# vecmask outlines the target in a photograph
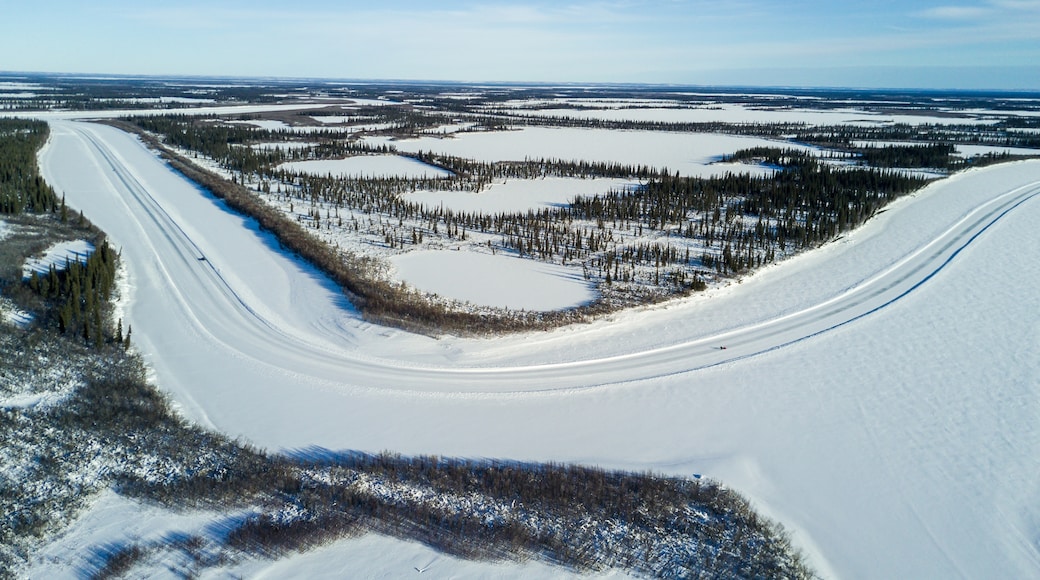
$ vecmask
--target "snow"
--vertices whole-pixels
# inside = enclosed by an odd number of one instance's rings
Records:
[[[0,90],[17,90],[21,89],[42,90],[56,90],[52,87],[46,87],[37,83],[30,83],[6,81],[0,81]]]
[[[4,239],[11,234],[12,227],[6,222],[0,219],[0,240]]]
[[[340,124],[353,122],[356,117],[338,115],[320,116],[311,116],[312,119],[322,124]]]
[[[367,106],[368,107],[397,106],[403,104],[397,101],[382,99],[350,98],[351,104],[341,106],[342,109],[347,110],[352,110]]]
[[[391,177],[414,178],[437,178],[450,177],[452,173],[444,169],[427,164],[413,158],[396,155],[363,155],[343,159],[296,161],[284,163],[278,166],[279,169],[321,176],[329,175],[353,177]]]
[[[1040,155],[1040,149],[1035,149],[1016,147],[988,146],[977,145],[956,145],[957,154],[964,157],[971,157],[989,154],[1002,154],[1006,153],[1012,155],[1035,156]]]
[[[416,575],[419,569],[426,577],[467,579],[488,578],[515,579],[540,578],[581,578],[591,580],[620,580],[628,577],[619,573],[579,575],[536,562],[513,563],[477,562],[458,559],[417,543],[406,542],[377,534],[369,534],[361,537],[342,540],[308,552],[296,554],[277,561],[259,559],[234,562],[219,570],[203,571],[197,578],[277,578],[397,578]],[[58,580],[83,578],[84,572],[97,566],[94,550],[144,542],[158,543],[195,536],[206,539],[222,534],[230,518],[226,515],[205,511],[173,512],[131,500],[107,491],[101,493],[92,509],[37,555],[28,572],[31,577]],[[134,577],[157,577],[180,576],[193,566],[191,555],[175,552],[146,569],[135,568]],[[98,543],[99,536],[111,539],[108,546]]]
[[[167,96],[159,97],[144,97],[122,98],[97,98],[92,100],[99,102],[123,102],[135,104],[209,104],[217,102],[214,99],[208,98]]]
[[[85,263],[87,259],[95,250],[93,244],[84,240],[75,240],[55,244],[48,248],[42,257],[29,259],[23,267],[23,278],[28,280],[34,272],[41,275],[47,274],[53,265],[59,271],[64,270],[66,263]]]
[[[460,122],[456,123],[441,125],[423,130],[421,133],[433,135],[448,135],[474,128],[479,125],[474,122]]]
[[[685,176],[709,176],[735,172],[772,175],[772,169],[748,165],[715,164],[722,156],[751,147],[778,147],[809,151],[816,151],[803,145],[760,138],[708,133],[682,133],[639,131],[615,131],[596,129],[532,127],[514,131],[460,133],[451,138],[424,137],[417,139],[397,140],[387,137],[366,137],[365,142],[375,145],[390,144],[405,152],[429,151],[487,162],[548,158],[608,162],[667,169]]]
[[[0,398],[0,409],[10,409],[15,408],[24,409],[28,409],[39,406],[52,406],[57,402],[65,398],[49,391],[45,393],[27,393],[5,398]]]
[[[550,311],[579,306],[595,299],[596,293],[590,284],[569,268],[501,254],[495,255],[447,250],[449,251],[416,251],[394,257],[391,262],[396,266],[398,278],[420,290],[463,302],[469,302],[476,305],[540,311]]]
[[[435,578],[446,577],[461,579],[494,578],[510,579],[553,578],[621,579],[629,577],[618,573],[581,575],[567,573],[560,569],[536,562],[514,563],[477,562],[460,560],[418,544],[407,543],[383,536],[371,534],[358,539],[344,540],[323,548],[270,564],[264,569],[257,571],[255,578],[364,578],[396,578],[421,575]],[[393,554],[385,559],[371,559],[371,553]]]
[[[277,120],[268,120],[256,119],[254,120],[238,120],[226,121],[229,123],[247,125],[262,129],[274,131],[285,130],[290,130],[293,128],[283,121]]]
[[[670,123],[795,123],[813,125],[833,125],[876,126],[900,123],[913,125],[928,124],[993,124],[991,120],[980,120],[973,115],[956,117],[922,114],[911,115],[903,114],[881,113],[854,108],[827,110],[807,108],[749,106],[740,104],[714,103],[692,107],[632,107],[627,99],[621,106],[606,106],[602,103],[595,104],[604,108],[556,109],[519,110],[519,114],[561,118]],[[530,101],[515,101],[513,107],[530,106]],[[647,104],[658,105],[660,101],[647,100]],[[578,104],[589,105],[588,100],[579,100]]]
[[[34,318],[32,314],[18,308],[8,299],[0,297],[0,321],[20,328],[27,328]]]
[[[358,122],[359,117],[355,116],[332,115],[326,116],[316,116],[310,117],[315,121],[323,125],[342,125]],[[395,126],[393,123],[369,123],[367,124],[352,124],[341,128],[349,132],[372,131],[377,131],[389,129]]]
[[[86,111],[42,111],[28,112],[24,111],[10,112],[0,112],[0,118],[9,118],[13,117],[37,119],[46,121],[57,120],[108,119],[132,116],[158,116],[171,114],[168,109],[129,109]],[[235,115],[315,109],[329,106],[326,104],[270,104],[266,105],[244,105],[206,106],[178,109],[175,113],[185,115]]]
[[[1040,149],[1018,147],[983,145],[977,145],[955,144],[955,154],[962,157],[971,157],[989,154],[1004,154],[1026,156],[1033,156],[1040,155]],[[924,147],[932,144],[927,142],[901,141],[853,141],[852,145],[856,147],[898,147],[915,146]]]
[[[161,388],[195,421],[272,449],[328,448],[582,463],[679,475],[707,474],[748,495],[765,515],[781,520],[825,577],[1035,577],[1040,575],[1040,494],[1035,471],[1040,448],[1040,294],[1040,249],[1033,227],[1040,213],[1040,162],[1019,162],[963,172],[897,202],[860,229],[817,251],[794,258],[731,285],[658,307],[622,312],[597,322],[552,331],[491,339],[429,338],[365,323],[330,281],[278,248],[277,242],[175,174],[133,138],[107,127],[56,121],[40,162],[45,178],[108,233],[128,263],[132,299],[126,316]],[[249,573],[281,575],[294,563],[323,570],[360,569],[391,575],[401,564],[396,545],[367,537],[281,563],[259,563]],[[537,156],[560,156],[577,142],[595,145],[592,135],[530,130],[484,140],[470,136],[437,142],[497,156],[530,147]],[[91,524],[92,511],[77,529],[94,545],[123,537],[123,529]],[[129,522],[145,528],[169,515],[145,511]],[[646,157],[696,158],[655,147]],[[422,549],[410,545],[399,553],[417,559]],[[85,545],[72,541],[59,554]]]
[[[304,149],[310,147],[314,147],[318,145],[318,143],[312,142],[272,142],[270,143],[261,143],[250,145],[255,149],[262,150],[266,149],[289,150]]]
[[[640,185],[629,180],[606,178],[583,179],[573,178],[547,177],[540,179],[509,179],[491,184],[478,193],[463,191],[418,191],[400,196],[405,200],[431,207],[442,206],[453,211],[490,213],[507,212],[520,212],[568,205],[576,196],[591,196]]]
[[[326,133],[331,133],[341,135],[347,135],[360,132],[369,131],[378,131],[391,129],[397,126],[393,123],[374,123],[362,125],[343,125],[329,124],[317,126],[293,126],[288,128],[291,132],[299,134]]]

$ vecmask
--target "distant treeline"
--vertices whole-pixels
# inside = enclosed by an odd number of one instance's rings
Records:
[[[987,126],[935,123],[910,124],[898,123],[890,125],[868,126],[845,124],[819,126],[802,123],[775,123],[681,122],[588,119],[525,114],[512,109],[503,109],[488,113],[471,113],[467,119],[488,127],[541,126],[628,130],[712,133],[759,136],[834,147],[844,147],[857,140],[939,142],[1032,148],[1040,148],[1040,134],[1010,130],[1035,126],[1021,121],[1004,121],[997,125]]]

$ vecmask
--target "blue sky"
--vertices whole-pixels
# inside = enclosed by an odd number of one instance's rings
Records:
[[[138,0],[52,1],[0,0],[0,70],[165,75],[211,75],[479,81],[632,82],[785,86],[840,86],[1040,90],[1040,0],[1000,0],[935,2],[778,0],[691,1],[463,1],[235,1],[227,0],[163,2]]]

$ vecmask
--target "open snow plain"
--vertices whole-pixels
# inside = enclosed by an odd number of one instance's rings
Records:
[[[1040,210],[1040,162],[1016,163],[957,175],[896,203],[863,228],[819,251],[787,261],[743,281],[659,308],[623,313],[594,324],[495,340],[434,339],[365,324],[333,285],[305,264],[279,251],[277,242],[175,174],[133,138],[107,127],[56,121],[40,162],[45,178],[110,235],[129,266],[134,339],[155,370],[157,382],[192,419],[273,449],[301,451],[312,447],[589,463],[606,467],[713,476],[749,495],[760,510],[785,524],[824,576],[867,578],[1031,577],[1040,575],[1040,481],[1036,459],[1040,454],[1040,250],[1033,226]],[[349,570],[358,550],[324,552]],[[370,554],[364,564],[400,565],[385,554]],[[120,529],[91,535],[92,541],[119,541]]]

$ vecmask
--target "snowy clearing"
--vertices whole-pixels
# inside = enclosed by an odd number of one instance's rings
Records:
[[[273,131],[286,130],[290,130],[294,128],[283,121],[277,120],[258,120],[237,120],[225,121],[230,124],[236,124],[247,125]]]
[[[315,142],[274,142],[270,143],[259,143],[251,145],[252,148],[259,150],[269,149],[286,150],[290,150],[303,149],[316,146],[319,144]]]
[[[637,131],[615,131],[596,129],[551,128],[533,127],[515,131],[460,133],[451,138],[426,137],[419,139],[395,140],[387,137],[367,137],[364,142],[374,145],[390,144],[405,152],[429,151],[487,162],[548,158],[618,163],[656,168],[667,168],[684,176],[710,176],[732,172],[772,175],[772,170],[757,166],[724,164],[714,165],[722,156],[751,147],[772,147],[791,148],[803,151],[816,151],[810,147],[762,138],[703,133],[680,133]]]
[[[467,251],[414,251],[394,257],[391,262],[396,266],[398,278],[419,290],[462,302],[469,302],[475,305],[541,311],[550,311],[579,306],[595,299],[596,293],[589,283],[568,268],[503,254],[493,255]]]
[[[640,184],[629,180],[604,178],[588,179],[549,177],[540,179],[509,179],[491,184],[479,193],[463,191],[418,191],[400,196],[405,200],[429,207],[442,206],[453,211],[490,213],[505,212],[524,212],[541,208],[556,207],[569,204],[576,196],[589,196],[601,194],[611,191],[636,187]]]
[[[233,562],[215,572],[211,571],[203,578],[401,578],[421,574],[435,578],[480,579],[572,578],[590,580],[621,580],[630,577],[620,573],[592,574],[572,574],[563,569],[536,562],[514,563],[477,562],[456,558],[423,545],[376,534],[369,534],[358,538],[347,538],[318,549],[277,560],[250,560]],[[173,512],[122,497],[109,491],[101,493],[94,507],[66,531],[59,540],[44,548],[36,557],[37,561],[31,570],[33,577],[61,580],[77,580],[83,577],[81,571],[96,565],[95,554],[82,550],[84,546],[100,547],[98,538],[109,538],[114,546],[128,545],[132,542],[161,542],[167,538],[207,537],[218,536],[234,521],[246,514],[226,514],[204,511]],[[157,576],[166,576],[173,570],[188,570],[193,566],[189,555],[174,553],[147,570]]]
[[[971,157],[991,154],[998,155],[1003,154],[1027,156],[1035,156],[1040,155],[1040,149],[1035,149],[1016,147],[984,146],[978,145],[964,145],[958,144],[956,147],[957,154],[964,157]]]
[[[706,474],[750,495],[759,510],[785,523],[825,577],[1030,577],[1039,575],[1040,498],[1035,459],[1040,453],[1040,344],[1038,333],[1040,254],[1033,225],[1040,216],[1040,162],[1015,163],[961,173],[897,202],[862,228],[818,251],[797,257],[726,287],[657,308],[621,313],[597,323],[543,333],[490,340],[421,337],[364,323],[335,287],[305,264],[277,250],[279,244],[173,173],[134,138],[107,127],[54,122],[51,143],[40,155],[45,178],[109,233],[128,263],[133,297],[127,315],[137,344],[155,370],[157,383],[196,421],[273,449],[325,448],[574,462],[679,475]],[[324,565],[362,566],[343,552],[328,552]],[[91,542],[120,541],[122,530],[96,528]],[[365,554],[379,570],[392,570],[384,553]]]
[[[59,271],[64,270],[67,263],[73,263],[77,262],[84,263],[95,250],[93,244],[84,240],[74,240],[53,245],[46,251],[42,257],[28,260],[23,267],[23,278],[28,279],[34,272],[41,275],[47,274],[52,266]]]
[[[298,161],[281,164],[278,169],[322,176],[331,175],[345,177],[383,177],[428,178],[451,177],[451,172],[422,162],[410,157],[395,155],[362,155],[343,159]]]

